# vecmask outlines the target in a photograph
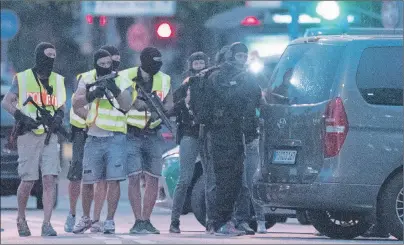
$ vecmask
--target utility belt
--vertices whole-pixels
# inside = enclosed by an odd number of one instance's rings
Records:
[[[151,129],[149,128],[145,129],[141,129],[137,127],[129,125],[127,125],[127,133],[128,135],[137,136],[144,136],[153,135],[157,135],[161,127],[160,125],[155,128]]]

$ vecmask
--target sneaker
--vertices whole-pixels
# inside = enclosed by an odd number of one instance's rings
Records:
[[[17,224],[18,232],[20,237],[24,237],[31,236],[31,233],[26,220],[24,219],[17,219]]]
[[[150,234],[160,234],[160,231],[155,228],[151,223],[150,220],[146,220],[145,222],[144,220],[144,227],[147,233]]]
[[[115,232],[115,224],[113,220],[106,220],[104,223],[103,229],[103,233],[106,234],[114,234]]]
[[[73,230],[75,225],[76,219],[74,215],[73,217],[70,213],[66,220],[64,227],[64,231],[68,233],[71,233]]]
[[[57,236],[57,232],[53,229],[52,225],[48,222],[49,223],[43,223],[42,227],[41,236],[45,237],[48,236]]]
[[[92,223],[89,217],[87,217],[83,216],[75,226],[74,225],[73,232],[75,234],[82,234],[86,231],[91,228]]]
[[[265,221],[257,221],[257,233],[261,234],[265,234],[267,233],[266,224],[265,226]]]
[[[180,225],[180,221],[178,220],[175,220],[171,221],[171,224],[169,230],[170,233],[177,233],[177,234],[181,233],[179,226]]]
[[[243,231],[248,235],[255,235],[255,233],[253,229],[245,222],[243,222],[239,224],[236,227],[236,229]]]
[[[134,225],[133,226],[130,230],[129,233],[132,234],[145,234],[146,232],[144,224],[144,221],[140,220],[136,220]]]
[[[215,233],[216,236],[239,236],[246,235],[246,233],[235,228],[233,223],[231,222],[227,222],[227,223],[217,230]]]
[[[102,233],[103,231],[103,222],[97,221],[93,222],[92,223],[90,230],[91,233]]]

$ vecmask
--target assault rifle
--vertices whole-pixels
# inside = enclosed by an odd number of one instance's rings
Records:
[[[45,141],[45,145],[48,145],[51,137],[52,133],[57,133],[67,139],[70,140],[70,135],[63,126],[56,127],[53,123],[54,118],[49,111],[44,108],[40,107],[33,99],[30,95],[25,102],[24,101],[23,106],[25,106],[29,103],[32,103],[36,108],[39,113],[39,114],[36,119],[37,121],[45,127],[45,125],[48,129],[47,128],[47,133]]]
[[[143,98],[148,107],[149,108],[158,115],[158,118],[162,120],[162,123],[171,131],[169,132],[173,132],[173,130],[170,121],[165,114],[165,110],[163,105],[160,99],[156,94],[155,92],[151,93],[147,93],[142,85],[139,82],[135,85],[139,88],[141,95]],[[145,126],[146,129],[150,124],[152,120],[150,118],[149,120]]]
[[[108,80],[113,79],[115,79],[118,75],[118,73],[116,72],[111,72],[113,73],[97,78],[95,82],[90,84],[86,84],[86,89],[88,90],[92,87],[94,86],[101,87],[105,89],[107,84]]]

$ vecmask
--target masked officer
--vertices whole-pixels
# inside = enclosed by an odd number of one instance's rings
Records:
[[[186,76],[182,86],[174,92],[174,100],[175,104],[174,109],[177,121],[177,141],[180,146],[180,175],[174,193],[172,213],[171,218],[170,233],[180,233],[179,223],[180,224],[179,218],[182,212],[187,192],[192,180],[194,172],[196,158],[200,152],[199,131],[199,124],[196,124],[193,117],[192,112],[189,111],[189,77],[195,75],[202,70],[206,68],[209,60],[207,55],[202,52],[196,52],[191,55],[188,60],[188,68],[185,74]]]
[[[205,124],[205,119],[208,123],[211,118],[206,118],[202,115],[210,111],[209,103],[206,99],[204,85],[210,74],[219,69],[221,65],[225,62],[225,53],[229,50],[229,46],[225,46],[215,55],[215,65],[206,69],[204,69],[195,75],[190,77],[188,82],[190,94],[189,103],[189,108],[193,113],[194,121],[198,124],[200,124],[199,134],[199,138],[201,146],[200,153],[205,181],[205,194],[206,216],[206,234],[214,234],[213,226],[215,217],[214,213],[216,206],[215,204],[216,192],[215,178],[212,160],[207,157],[207,146]]]
[[[114,217],[120,196],[120,181],[126,180],[126,134],[127,130],[126,123],[126,116],[125,112],[129,110],[132,103],[132,82],[125,77],[119,76],[113,79],[107,79],[104,84],[94,84],[98,78],[111,74],[113,69],[112,60],[110,53],[101,49],[94,53],[94,64],[96,72],[96,77],[89,75],[84,78],[79,84],[76,94],[73,99],[73,109],[79,115],[79,109],[89,104],[88,114],[86,118],[86,124],[88,128],[88,136],[84,147],[83,166],[82,192],[83,216],[74,228],[73,233],[82,233],[91,227],[91,221],[89,217],[91,206],[93,191],[93,184],[106,179],[108,188],[107,196],[108,208],[107,218],[103,225],[103,230],[104,234],[111,234],[115,232],[115,228]]]
[[[77,109],[80,111],[80,116],[74,113],[73,106],[70,110],[70,121],[72,132],[72,142],[73,152],[72,161],[68,173],[67,178],[70,182],[68,188],[70,203],[70,212],[66,220],[64,228],[65,232],[72,232],[76,221],[76,207],[80,192],[82,176],[82,163],[84,152],[84,147],[87,136],[87,129],[85,121],[88,111],[87,105],[85,107]],[[91,228],[91,232],[95,233],[98,232],[102,232],[102,224],[100,221],[100,217],[104,201],[106,197],[107,185],[107,181],[100,181],[96,186],[94,193],[94,216]],[[111,55],[112,61],[112,70],[117,73],[120,65],[120,54],[118,49],[111,45],[103,45],[100,49],[108,51]],[[77,75],[76,79],[79,83],[80,80],[88,75],[95,76],[97,71],[93,69],[91,70]],[[73,93],[72,99],[73,101],[74,94]]]
[[[14,78],[12,87],[5,97],[2,103],[3,108],[14,116],[17,124],[21,130],[17,132],[18,136],[17,143],[19,159],[18,173],[21,179],[21,182],[17,192],[18,204],[18,210],[17,227],[20,236],[30,236],[31,234],[25,218],[25,212],[27,203],[30,193],[35,181],[39,179],[39,167],[42,173],[43,193],[44,219],[41,236],[57,236],[56,232],[52,227],[50,221],[55,200],[56,188],[56,180],[60,170],[60,162],[57,138],[56,134],[52,134],[48,145],[44,145],[46,136],[44,125],[40,125],[36,122],[37,110],[31,102],[25,106],[22,105],[30,95],[36,103],[50,112],[53,116],[53,127],[61,127],[64,115],[64,106],[66,99],[66,93],[64,83],[64,77],[52,71],[56,54],[56,49],[52,44],[43,42],[38,44],[35,50],[35,66],[17,74]]]
[[[127,146],[128,156],[128,169],[129,183],[128,194],[132,207],[136,221],[132,228],[130,229],[130,233],[148,233],[157,234],[161,233],[150,223],[150,217],[157,198],[158,190],[158,180],[161,175],[162,167],[161,157],[163,152],[160,145],[162,141],[160,130],[160,126],[161,120],[156,120],[152,113],[152,108],[148,108],[142,97],[143,95],[138,91],[138,97],[128,114],[128,142]],[[162,56],[159,50],[153,47],[148,47],[141,51],[140,58],[141,66],[128,69],[120,72],[120,74],[125,74],[133,81],[137,84],[141,84],[147,93],[155,92],[163,103],[166,110],[171,109],[173,102],[171,87],[171,80],[170,76],[160,71],[162,64]],[[145,178],[146,185],[143,201],[141,197],[140,180],[141,173]]]
[[[214,224],[216,235],[242,235],[246,232],[237,229],[231,221],[234,205],[242,185],[242,181],[244,154],[244,143],[243,120],[253,101],[253,92],[249,88],[248,80],[249,76],[245,71],[245,66],[248,56],[248,49],[243,43],[235,43],[230,46],[229,51],[225,54],[226,62],[220,66],[219,70],[213,72],[208,79],[206,100],[210,102],[209,108],[211,108],[211,122],[205,125],[207,133],[206,137],[207,145],[207,155],[212,161],[214,167],[216,187],[216,198],[215,202],[216,206]]]

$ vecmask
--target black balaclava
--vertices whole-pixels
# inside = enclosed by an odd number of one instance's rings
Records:
[[[105,50],[101,49],[94,53],[94,67],[96,70],[97,76],[101,77],[109,74],[112,72],[112,68],[113,66],[112,64],[107,68],[102,67],[98,66],[97,62],[100,58],[109,57],[111,56],[109,52]]]
[[[215,60],[215,64],[218,65],[222,64],[226,61],[226,57],[225,57],[230,47],[231,46],[225,45],[227,46],[223,46],[220,51],[216,54]]]
[[[192,72],[192,73],[196,73],[204,69],[208,66],[209,59],[207,55],[205,53],[201,52],[194,52],[188,59],[188,70]],[[193,62],[197,60],[204,60],[206,66],[198,70],[195,70],[192,65]]]
[[[45,50],[49,48],[55,49],[54,45],[45,42],[41,42],[36,46],[35,51],[35,64],[34,68],[39,75],[40,75],[42,79],[47,80],[49,77],[52,71],[54,64],[55,57],[49,57],[45,54]]]
[[[100,48],[100,49],[108,51],[111,55],[112,56],[116,55],[120,56],[119,50],[114,46],[110,45],[105,45]],[[113,71],[118,71],[119,65],[120,67],[120,61],[112,60],[113,67]]]
[[[152,47],[148,47],[144,49],[143,49],[140,55],[141,67],[141,69],[150,75],[154,75],[157,74],[162,66],[161,54],[159,50],[156,48]]]
[[[242,43],[238,42],[236,42],[231,45],[228,52],[229,52],[228,56],[227,57],[227,61],[237,66],[244,66],[247,60],[245,62],[241,63],[241,62],[236,60],[235,55],[238,53],[243,53],[248,54],[248,49],[246,45]]]

